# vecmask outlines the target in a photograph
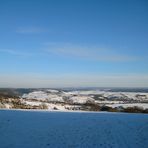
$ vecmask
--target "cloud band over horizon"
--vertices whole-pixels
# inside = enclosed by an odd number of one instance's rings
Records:
[[[28,75],[22,74],[20,75],[0,75],[0,87],[4,87],[21,88],[47,88],[51,87],[55,88],[62,87],[138,87],[148,87],[148,76],[146,75],[116,75],[118,74],[112,75],[94,75],[92,74],[91,76],[87,75],[80,75],[68,74],[56,76],[52,75],[32,74],[26,74]]]

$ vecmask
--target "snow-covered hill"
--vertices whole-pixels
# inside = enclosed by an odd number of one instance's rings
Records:
[[[22,98],[26,104],[34,105],[38,104],[39,106],[39,101],[41,101],[40,105],[41,104],[43,100],[46,104],[48,109],[53,110],[53,108],[61,109],[64,110],[67,108],[64,103],[68,103],[72,105],[78,104],[79,105],[85,104],[88,102],[95,103],[101,106],[104,105],[109,106],[114,108],[117,107],[121,106],[124,108],[137,106],[139,107],[143,107],[143,109],[148,109],[148,93],[130,92],[112,92],[105,90],[106,91],[94,90],[88,90],[66,91],[52,90],[47,89],[49,90],[36,91],[38,90],[29,93],[27,94],[23,94]],[[60,104],[53,105],[50,103],[62,103],[62,105]],[[38,103],[37,103],[34,101],[38,101]]]
[[[38,109],[59,110],[78,110],[101,111],[105,109],[107,111],[122,111],[124,112],[126,108],[132,108],[134,113],[137,108],[136,109],[135,106],[139,108],[137,112],[139,112],[148,113],[148,92],[147,90],[143,91],[134,90],[127,89],[124,91],[105,89],[101,90],[97,89],[91,89],[83,90],[79,89],[75,90],[53,89],[33,89],[17,90],[16,88],[15,92],[18,92],[15,94],[20,94],[18,97],[14,98],[14,96],[9,94],[10,95],[4,95],[0,96],[0,108],[9,108],[9,109],[13,108],[30,109]],[[106,108],[107,109],[103,108],[105,106],[110,107],[110,109]],[[7,94],[9,92],[7,89]],[[131,110],[131,109],[127,111],[127,112]]]

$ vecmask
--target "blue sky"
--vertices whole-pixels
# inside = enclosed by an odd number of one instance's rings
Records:
[[[66,0],[0,0],[0,87],[79,87],[83,86],[116,87],[148,87],[148,4],[147,0]]]

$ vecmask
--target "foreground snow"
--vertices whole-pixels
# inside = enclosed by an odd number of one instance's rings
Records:
[[[16,111],[0,110],[0,147],[3,148],[20,148],[18,147],[25,148],[84,148],[82,147],[91,148],[96,148],[100,147],[107,148],[142,148],[147,148],[148,142],[148,115],[142,114],[132,114],[110,113],[84,113],[80,112],[76,113],[68,112],[45,112],[40,111],[36,112],[28,111]]]

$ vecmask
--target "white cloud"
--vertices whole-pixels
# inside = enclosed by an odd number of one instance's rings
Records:
[[[50,54],[55,54],[63,56],[79,58],[87,60],[103,61],[107,61],[122,62],[131,61],[140,60],[140,57],[131,56],[123,54],[121,54],[117,51],[110,49],[100,48],[92,46],[92,47],[81,46],[77,46],[70,44],[52,43],[51,44],[49,43],[47,48],[46,51]]]
[[[17,50],[11,49],[0,49],[0,53],[4,53],[16,56],[20,56],[25,57],[31,56],[31,54],[29,53],[22,52]]]
[[[35,32],[35,34],[39,33],[43,33],[48,31],[47,30],[42,28],[36,27],[21,27],[17,29],[16,32],[22,34],[34,34]]]

